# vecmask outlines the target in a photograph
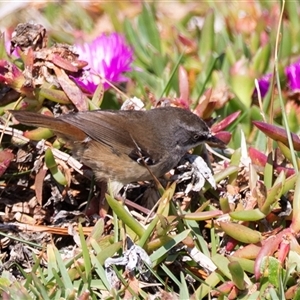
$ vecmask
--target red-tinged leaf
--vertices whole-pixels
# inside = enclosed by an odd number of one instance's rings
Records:
[[[23,74],[21,70],[19,70],[17,66],[7,61],[2,59],[1,61],[0,59],[0,83],[2,83],[6,85],[19,92],[21,92],[21,89],[25,82],[25,79]]]
[[[78,67],[72,63],[68,60],[61,57],[62,56],[56,55],[54,54],[51,60],[55,65],[67,71],[72,72],[78,72]]]
[[[40,110],[40,113],[46,116],[49,116],[54,117],[53,113],[47,108],[46,107],[42,107]]]
[[[127,288],[123,297],[124,300],[136,298],[133,296],[138,295],[139,289],[139,281],[134,276],[130,276],[130,274],[127,275],[129,275],[128,282],[128,287],[129,285],[130,289]],[[131,293],[132,291],[133,293],[133,294]]]
[[[229,237],[226,243],[226,247],[225,245],[226,251],[230,252],[234,250],[234,249],[238,243],[238,241],[231,237]]]
[[[287,289],[284,295],[285,297],[285,299],[297,299],[295,298],[297,291],[298,293],[299,287],[298,283],[294,285]]]
[[[230,132],[222,131],[216,133],[213,135],[222,141],[226,144],[228,144],[230,142],[232,135]]]
[[[248,153],[251,160],[253,164],[264,168],[267,162],[267,156],[253,147],[249,147]],[[286,177],[289,177],[295,174],[295,170],[292,168],[290,168],[279,166],[275,163],[273,164],[276,166],[274,166],[277,172],[280,173],[283,171],[285,173]]]
[[[32,70],[34,62],[34,56],[33,49],[31,48],[29,48],[26,54],[23,52],[21,52],[21,57],[24,63],[25,69],[30,70],[31,73],[32,71]]]
[[[79,70],[84,68],[84,67],[88,66],[88,62],[81,60],[75,60],[77,61],[72,63],[77,66]]]
[[[181,43],[183,45],[188,48],[188,52],[195,51],[197,49],[197,45],[194,39],[190,39],[186,37],[179,33],[178,35],[178,39]]]
[[[173,100],[173,104],[178,107],[184,108],[188,110],[189,110],[189,105],[187,100],[185,99],[177,98]]]
[[[31,140],[38,141],[39,141],[43,139],[45,139],[45,140],[53,136],[54,134],[50,129],[46,128],[38,128],[30,131],[26,131],[22,134],[27,138]]]
[[[261,152],[256,149],[252,147],[249,147],[248,153],[251,160],[253,164],[263,167],[266,165],[267,161],[267,156]]]
[[[188,108],[189,106],[189,86],[188,75],[186,70],[181,64],[179,67],[179,72],[178,76],[179,82],[179,86],[180,100],[185,102],[187,105]]]
[[[234,286],[228,296],[227,295],[228,300],[234,300],[238,298],[239,292],[238,288],[235,286]]]
[[[203,112],[203,119],[207,119],[211,118],[211,116],[216,109],[218,103],[216,102],[218,101],[211,101],[211,98],[205,109]]]
[[[27,97],[25,97],[19,102],[17,106],[11,106],[13,107],[8,106],[7,108],[11,108],[19,110],[32,110],[36,109],[37,105],[37,100],[35,99],[31,99]]]
[[[4,150],[0,151],[0,177],[4,174],[8,167],[10,163],[14,158],[14,154],[12,153],[8,150]]]
[[[221,293],[226,295],[230,293],[232,289],[233,287],[234,289],[234,283],[232,281],[228,281],[224,283],[219,286],[217,290],[212,290],[211,295],[214,297],[221,295]]]
[[[216,101],[216,100],[211,94],[211,98],[210,96],[209,101],[206,106],[203,112],[203,116],[202,116],[204,120],[212,118],[211,117],[211,116],[216,109],[216,108],[218,105],[218,101]]]
[[[195,107],[194,113],[200,117],[203,118],[205,110],[207,106],[208,105],[211,98],[212,92],[212,87],[205,91],[205,92],[201,97],[200,101],[196,108]]]
[[[258,280],[261,276],[260,268],[263,258],[267,256],[272,256],[275,251],[277,250],[279,245],[282,241],[283,236],[287,237],[291,235],[291,231],[290,228],[286,228],[288,229],[285,229],[275,236],[272,236],[268,238],[261,248],[256,258],[255,262],[254,273],[256,280]]]
[[[280,246],[278,250],[278,254],[277,258],[280,263],[283,264],[285,260],[289,253],[290,249],[290,242],[288,240],[284,239],[280,244]]]
[[[275,166],[276,171],[279,173],[281,173],[283,171],[285,174],[286,178],[287,178],[295,174],[295,170],[292,168],[283,167],[279,166]]]
[[[279,244],[278,238],[277,240],[275,236],[272,236],[268,238],[267,243],[264,244],[260,250],[255,261],[254,273],[255,275],[256,280],[259,280],[260,276],[261,278],[260,266],[264,257],[272,255],[277,249]]]
[[[233,256],[236,257],[248,259],[252,260],[256,258],[261,249],[261,244],[259,243],[257,244],[252,244],[246,245],[242,248],[240,248],[236,251],[234,252]]]
[[[276,141],[279,141],[283,143],[288,146],[288,139],[287,135],[286,130],[280,127],[263,122],[259,121],[253,121],[253,123],[257,128],[263,132],[269,137]],[[296,151],[300,151],[300,139],[297,134],[291,133],[292,137],[293,144]]]
[[[87,290],[88,291],[85,291],[82,293],[81,294],[77,299],[80,300],[86,300],[91,299],[90,294],[91,293]]]
[[[291,251],[298,252],[296,253],[300,253],[300,246],[298,242],[296,237],[293,235],[292,237],[290,234],[289,238],[290,246]]]
[[[63,90],[75,106],[79,111],[84,111],[88,110],[88,100],[77,85],[73,82],[63,70],[54,66],[53,67],[58,80]]]
[[[238,111],[236,112],[231,114],[225,118],[221,121],[216,124],[214,124],[211,128],[212,132],[214,132],[215,133],[223,130],[231,124],[237,119],[241,112],[242,111]]]

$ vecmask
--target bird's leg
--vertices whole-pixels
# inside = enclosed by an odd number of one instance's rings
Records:
[[[99,200],[100,198],[99,205],[99,216],[102,218],[104,218],[107,214],[109,207],[105,197],[105,193],[106,194],[108,190],[108,186],[107,182],[103,181],[102,180],[99,184],[100,189],[100,193]]]

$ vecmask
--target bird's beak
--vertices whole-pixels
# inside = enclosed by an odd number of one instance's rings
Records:
[[[226,148],[226,143],[224,142],[220,139],[213,135],[210,135],[207,140],[206,142],[209,146],[214,147],[220,148],[222,149]]]

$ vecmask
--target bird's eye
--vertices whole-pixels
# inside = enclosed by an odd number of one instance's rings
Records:
[[[200,135],[196,134],[194,134],[192,138],[194,141],[198,141],[200,137]]]

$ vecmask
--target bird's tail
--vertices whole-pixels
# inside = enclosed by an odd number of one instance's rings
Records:
[[[56,133],[74,141],[80,141],[84,140],[87,136],[83,131],[76,127],[70,124],[66,123],[63,119],[63,117],[57,118],[52,117],[33,112],[16,110],[8,110],[16,119],[18,121],[23,124],[31,126],[38,127],[48,128]]]

